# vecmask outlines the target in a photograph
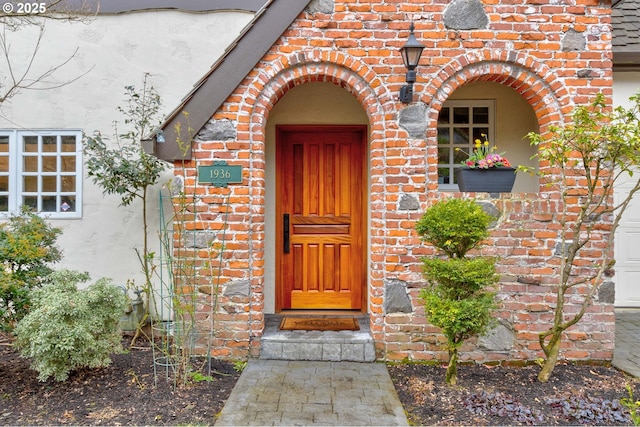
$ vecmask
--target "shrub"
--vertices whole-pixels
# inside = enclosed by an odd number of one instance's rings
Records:
[[[61,233],[61,229],[53,227],[44,220],[24,207],[19,213],[11,216],[7,222],[0,225],[0,330],[11,330],[20,319],[28,312],[30,305],[29,294],[31,290],[40,286],[44,278],[52,271],[48,264],[61,260],[61,253],[55,244],[57,237]]]
[[[493,218],[483,211],[481,207],[472,200],[450,199],[435,204],[428,209],[416,225],[416,230],[423,240],[430,243],[442,251],[450,258],[456,257],[461,258],[470,250],[476,248],[489,236],[488,228]]]
[[[126,298],[122,289],[111,284],[109,279],[102,279],[82,290],[77,289],[77,284],[89,280],[88,274],[65,270],[50,274],[51,282],[33,291],[31,297],[33,306],[29,313],[19,322],[15,330],[17,347],[21,349],[21,356],[31,358],[31,368],[39,372],[38,379],[43,382],[52,376],[58,381],[66,381],[70,372],[84,367],[93,368],[108,366],[111,362],[110,353],[122,352],[121,337],[118,328],[119,320],[126,307]]]
[[[467,251],[480,247],[481,243],[488,235],[488,227],[493,218],[488,214],[473,200],[451,199],[437,203],[427,210],[415,227],[423,240],[433,245],[447,255],[448,259],[426,258],[422,260],[424,273],[429,285],[419,293],[425,305],[425,313],[429,322],[440,329],[447,339],[447,347],[449,354],[449,362],[445,379],[447,384],[455,385],[457,378],[457,368],[458,350],[466,339],[486,332],[494,320],[491,314],[495,307],[494,292],[490,289],[498,280],[495,270],[495,259],[486,257],[466,257]]]

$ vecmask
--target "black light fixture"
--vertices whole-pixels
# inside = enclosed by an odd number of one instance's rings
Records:
[[[411,103],[413,99],[413,84],[416,80],[416,73],[415,69],[419,62],[421,54],[425,46],[418,42],[414,34],[414,25],[412,21],[410,28],[410,34],[408,39],[404,46],[399,49],[405,66],[407,68],[406,79],[407,84],[401,87],[399,96],[402,103]]]

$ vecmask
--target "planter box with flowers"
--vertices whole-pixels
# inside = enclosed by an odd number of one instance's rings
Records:
[[[455,170],[456,181],[461,192],[511,192],[515,181],[515,175],[516,169],[512,168],[508,160],[501,154],[495,153],[496,146],[491,148],[485,134],[483,134],[484,142],[478,139],[475,140],[475,148],[463,165]]]

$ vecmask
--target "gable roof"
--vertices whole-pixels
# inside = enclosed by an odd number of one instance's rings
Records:
[[[631,67],[640,69],[640,0],[614,0],[612,7],[612,22],[613,30],[612,43],[614,68],[629,68]]]
[[[155,154],[159,159],[170,160],[188,159],[191,155],[189,147],[187,153],[183,152],[176,142],[178,138],[175,128],[178,122],[183,130],[188,127],[197,131],[203,127],[248,74],[251,70],[304,9],[311,0],[267,0],[264,5],[235,41],[230,45],[222,56],[198,82],[160,127],[164,135],[165,143],[155,143]],[[184,117],[183,112],[188,112],[188,124]]]

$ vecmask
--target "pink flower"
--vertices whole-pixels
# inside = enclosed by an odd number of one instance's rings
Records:
[[[463,165],[470,168],[478,168],[485,169],[505,167],[511,167],[510,162],[500,154],[495,152],[496,147],[491,147],[487,139],[485,134],[481,134],[484,138],[484,142],[479,139],[475,139],[475,147],[466,160],[462,162]],[[459,148],[456,148],[456,151],[465,151]]]

